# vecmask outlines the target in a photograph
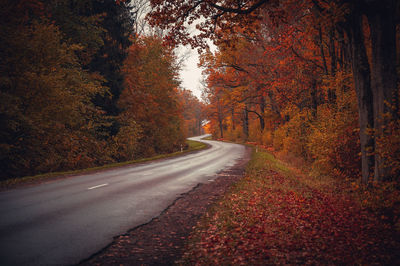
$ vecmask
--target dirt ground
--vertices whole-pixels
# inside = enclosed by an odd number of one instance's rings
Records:
[[[82,265],[173,265],[176,260],[180,259],[184,251],[184,245],[192,230],[199,220],[206,212],[208,207],[218,200],[229,188],[231,185],[243,177],[245,166],[250,158],[250,149],[247,149],[246,156],[232,167],[217,174],[217,178],[212,182],[204,184],[200,184],[187,193],[183,194],[177,199],[165,210],[157,217],[153,218],[150,222],[132,229],[125,234],[114,238],[113,242],[102,250],[79,264]]]

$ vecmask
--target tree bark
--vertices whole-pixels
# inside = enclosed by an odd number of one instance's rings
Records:
[[[245,138],[247,141],[249,134],[249,124],[248,113],[247,106],[245,106],[243,117],[243,133],[245,134]]]
[[[317,84],[315,79],[313,79],[311,83],[310,95],[311,99],[311,112],[313,119],[315,119],[317,115],[318,103],[317,94],[317,90],[316,86]]]
[[[265,113],[265,99],[263,95],[261,93],[260,98],[260,114],[259,118],[260,126],[260,131],[263,132],[265,128],[265,121],[264,117]]]
[[[335,43],[335,32],[332,28],[329,32],[329,36],[330,40],[329,45],[329,54],[331,58],[331,76],[335,76],[337,68],[337,61]]]
[[[349,14],[346,29],[349,39],[352,67],[355,86],[358,102],[360,132],[360,136],[362,169],[362,183],[367,184],[371,175],[372,175],[375,162],[373,154],[374,148],[374,140],[372,135],[367,132],[368,129],[374,127],[373,103],[373,96],[371,88],[371,83],[370,68],[366,52],[362,27],[362,15],[358,8],[359,7],[354,7],[351,14]]]
[[[234,111],[234,107],[231,107],[231,116],[232,128],[233,132],[236,128],[234,116],[235,115]]]
[[[220,132],[220,138],[223,138],[224,137],[223,132],[223,121],[224,119],[223,114],[223,110],[222,103],[221,105],[219,98],[218,100],[218,120]]]
[[[223,132],[223,119],[220,117],[218,117],[219,126],[220,132],[220,138],[223,138],[224,137]]]
[[[330,40],[329,45],[329,53],[331,60],[331,69],[330,73],[333,78],[336,74],[337,70],[337,60],[335,44],[335,32],[332,28],[329,32],[329,36]],[[336,102],[336,94],[334,89],[333,88],[329,88],[328,91],[328,100],[330,104],[335,104]]]
[[[281,115],[279,107],[276,102],[275,99],[274,95],[272,91],[268,91],[267,94],[271,106],[271,110],[276,113],[280,118],[281,116]]]
[[[319,38],[319,45],[320,49],[321,57],[323,61],[323,66],[324,72],[327,76],[328,72],[328,69],[325,55],[324,50],[323,43],[322,30],[320,25],[318,26]]]
[[[385,137],[383,128],[390,118],[381,116],[387,112],[393,115],[391,106],[394,104],[394,100],[396,96],[397,90],[396,59],[396,0],[382,0],[374,1],[368,8],[367,15],[371,33],[372,54],[371,85],[373,96],[374,118],[374,126],[376,137]],[[375,151],[377,152],[375,156],[375,166],[374,177],[376,181],[384,181],[390,179],[388,168],[384,166],[384,160],[377,151],[379,150],[378,143],[375,143]]]
[[[202,135],[202,121],[200,120],[198,120],[198,127],[197,132],[198,130],[197,135]]]

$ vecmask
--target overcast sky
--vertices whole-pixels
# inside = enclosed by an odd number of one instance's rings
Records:
[[[203,79],[202,74],[202,69],[198,67],[199,60],[199,56],[196,50],[193,49],[189,46],[181,46],[177,51],[178,57],[185,56],[184,64],[180,72],[180,78],[182,82],[181,87],[192,91],[194,95],[201,99],[202,88],[201,81]],[[138,27],[141,26],[143,31],[145,32],[150,29],[148,29],[148,24],[144,19],[145,15],[149,12],[150,8],[148,1],[143,0],[141,8],[137,18],[136,17]],[[192,34],[198,33],[198,31],[195,27],[196,23],[194,23],[188,27]],[[216,47],[210,42],[208,42],[210,47],[211,51],[215,51]],[[203,19],[198,19],[200,23]]]
[[[201,87],[202,73],[202,69],[198,67],[199,57],[197,51],[192,49],[189,47],[184,47],[179,50],[179,54],[183,54],[188,53],[187,57],[184,61],[184,65],[180,73],[180,77],[182,81],[181,87],[192,91],[194,95],[201,99]]]

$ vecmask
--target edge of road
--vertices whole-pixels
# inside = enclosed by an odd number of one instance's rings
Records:
[[[238,181],[244,176],[246,166],[250,159],[253,149],[245,144],[246,149],[244,157],[236,161],[235,165],[221,171],[214,176],[210,176],[210,180],[214,180],[207,183],[199,183],[187,192],[183,193],[158,215],[147,222],[131,229],[125,233],[114,237],[112,242],[99,251],[87,258],[81,261],[78,265],[173,265],[183,254],[186,242],[188,240],[193,228],[210,207],[214,204]]]
[[[147,158],[143,158],[131,161],[108,164],[101,166],[94,167],[82,169],[59,172],[54,172],[36,175],[17,178],[8,179],[0,182],[0,192],[3,191],[13,189],[45,183],[52,182],[67,178],[83,175],[96,173],[101,171],[119,168],[129,167],[133,165],[139,165],[148,163],[152,162],[156,162],[176,157],[184,156],[190,154],[196,153],[210,148],[211,146],[207,143],[195,140],[188,138],[187,140],[203,144],[201,147],[196,147],[181,151],[173,152],[175,153],[162,154]],[[206,137],[200,139],[203,139],[207,137],[207,135],[203,135]]]

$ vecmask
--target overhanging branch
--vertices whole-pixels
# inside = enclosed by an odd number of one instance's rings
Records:
[[[238,14],[249,14],[255,10],[260,7],[264,4],[268,2],[268,0],[262,0],[260,1],[259,1],[253,5],[246,9],[242,9],[241,7],[235,8],[226,7],[218,5],[214,3],[209,3],[210,6],[221,11],[226,12]]]

